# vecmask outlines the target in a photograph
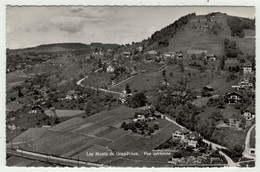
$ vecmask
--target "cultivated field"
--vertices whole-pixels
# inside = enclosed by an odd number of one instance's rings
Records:
[[[105,162],[109,164],[112,161],[117,161],[123,158],[128,158],[123,156],[109,157],[104,156],[94,157],[86,157],[86,152],[98,152],[96,151],[105,152],[138,152],[139,156],[136,157],[140,162],[146,159],[146,156],[143,156],[143,151],[151,151],[170,138],[172,131],[179,129],[179,127],[165,120],[161,119],[157,120],[160,128],[155,134],[150,137],[139,134],[133,133],[130,131],[126,131],[121,128],[113,127],[118,124],[114,122],[118,120],[122,121],[126,121],[133,117],[137,109],[128,108],[128,107],[121,106],[112,110],[99,113],[84,119],[75,117],[46,130],[42,135],[40,133],[32,134],[38,131],[34,127],[19,136],[13,141],[22,141],[27,139],[31,140],[26,144],[15,145],[26,150],[30,150],[47,154],[52,154],[60,156],[73,158],[77,159],[78,157],[83,160],[94,162]],[[149,163],[154,162],[160,163],[164,162],[170,158],[168,154],[167,156],[154,156],[149,157]],[[154,125],[153,121],[148,125]],[[134,164],[135,160],[129,160]],[[132,155],[127,157],[131,159]],[[132,164],[128,165],[132,167]]]

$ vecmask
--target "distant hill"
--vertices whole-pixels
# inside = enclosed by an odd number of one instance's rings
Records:
[[[22,52],[20,53],[33,52],[61,52],[80,51],[84,51],[87,53],[91,51],[91,49],[98,48],[100,48],[104,50],[110,49],[114,49],[116,47],[120,45],[116,44],[111,44],[93,43],[89,44],[77,43],[55,43],[53,44],[45,44],[34,47],[27,48],[23,49],[7,49],[7,53],[17,53]]]
[[[206,15],[197,15],[194,13],[189,14],[180,18],[174,22],[151,35],[151,37],[135,44],[139,46],[145,44],[146,51],[151,50],[157,50],[161,52],[170,51],[182,51],[184,55],[189,56],[192,54],[200,54],[203,52],[210,54],[220,55],[219,56],[224,54],[224,41],[226,38],[232,41],[236,42],[240,50],[245,54],[255,54],[255,20],[245,18],[241,17],[231,16],[218,12],[214,12]]]

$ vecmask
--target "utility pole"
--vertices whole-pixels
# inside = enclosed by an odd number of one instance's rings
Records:
[[[79,166],[79,154],[78,156],[78,168]]]

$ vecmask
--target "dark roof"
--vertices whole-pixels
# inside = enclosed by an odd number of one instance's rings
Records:
[[[241,97],[242,97],[242,95],[236,92],[232,92],[227,94],[228,96],[233,95],[237,95]]]

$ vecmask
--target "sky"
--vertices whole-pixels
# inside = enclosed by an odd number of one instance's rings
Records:
[[[254,7],[181,7],[98,7],[76,6],[45,6],[41,7],[29,6],[7,6],[6,11],[6,47],[11,49],[32,47],[43,44],[71,42],[79,42],[89,44],[93,42],[112,43],[123,44],[141,41],[149,37],[155,32],[172,23],[180,17],[194,12],[198,15],[207,14],[211,12],[221,12],[226,13],[229,15],[250,18],[255,18],[255,11]]]

